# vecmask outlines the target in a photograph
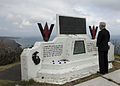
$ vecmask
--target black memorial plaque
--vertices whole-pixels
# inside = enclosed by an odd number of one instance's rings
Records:
[[[63,16],[59,16],[59,22],[60,34],[86,34],[86,22],[85,18],[81,18],[71,17]]]
[[[80,54],[85,53],[85,48],[84,41],[80,41],[82,40],[78,41],[75,41],[74,47],[74,51],[73,54]]]

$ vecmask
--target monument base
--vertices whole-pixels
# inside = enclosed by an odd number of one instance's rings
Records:
[[[81,35],[75,36],[77,35],[72,35],[70,36],[62,36],[56,37],[53,41],[49,42],[36,42],[34,46],[35,47],[29,48],[24,50],[21,56],[21,62],[22,76],[22,80],[26,80],[33,79],[38,82],[50,83],[55,84],[63,84],[67,82],[71,82],[71,81],[75,80],[97,73],[98,69],[99,71],[98,58],[98,53],[96,45],[96,40],[90,40],[88,36],[86,35]],[[109,42],[110,48],[108,53],[109,61],[113,61],[114,59],[114,46],[110,43]],[[35,55],[40,59],[40,63],[36,65],[32,58],[36,51],[37,52],[39,53]],[[85,48],[79,51],[85,51],[83,52],[75,52],[76,49],[79,49],[78,47],[74,48],[77,42],[79,42],[77,45],[82,47]],[[82,44],[82,40],[84,44],[83,46]],[[81,54],[76,54],[76,53],[80,53]],[[80,45],[78,44],[81,43]]]
[[[67,82],[69,82],[82,78],[86,77],[93,74],[97,73],[98,70],[99,72],[98,62],[96,56],[90,56],[89,58],[85,57],[84,58],[86,59],[79,59],[81,60],[67,62],[67,63],[62,65],[58,64],[57,65],[51,64],[52,65],[48,64],[43,64],[43,69],[40,70],[37,74],[38,77],[34,78],[36,80],[34,81],[46,83],[59,84],[63,84]],[[112,65],[111,64],[111,63],[108,64],[110,65],[109,67],[110,69]]]

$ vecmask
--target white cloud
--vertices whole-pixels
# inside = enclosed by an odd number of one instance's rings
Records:
[[[7,16],[8,21],[9,19],[13,19],[13,16],[10,12]]]
[[[89,14],[87,10],[83,8],[78,6],[79,7],[74,7],[73,10],[84,16],[88,16]]]
[[[13,22],[14,25],[18,25],[20,23],[16,22]]]
[[[30,26],[31,24],[29,21],[25,20],[23,20],[22,23],[22,25],[26,26]]]
[[[0,3],[0,18],[2,21],[5,17],[6,18],[5,25],[2,25],[3,26],[9,26],[9,28],[14,28],[14,31],[15,29],[17,33],[17,29],[22,28],[22,30],[23,32],[29,30],[27,29],[31,27],[34,29],[38,28],[37,25],[38,22],[43,24],[41,25],[44,25],[47,21],[49,25],[52,23],[54,23],[55,25],[56,19],[56,14],[68,15],[81,17],[85,17],[87,21],[87,26],[92,25],[98,25],[99,21],[103,21],[107,22],[113,26],[114,24],[114,28],[118,28],[120,26],[116,25],[119,24],[116,22],[120,22],[119,17],[120,19],[120,1],[118,0],[86,0],[88,1],[84,0],[23,0],[25,1],[17,0],[1,0]],[[118,34],[119,31],[115,31],[117,32],[113,34]],[[113,23],[115,21],[117,24]],[[0,24],[1,25],[1,22]],[[32,31],[31,32],[32,34]]]
[[[117,19],[116,22],[119,23],[120,23],[120,19]]]
[[[5,27],[0,27],[1,32],[2,31],[5,31],[9,29]]]
[[[28,20],[24,20],[20,23],[22,24],[19,24],[19,28],[25,29],[23,28],[28,27],[32,25]]]

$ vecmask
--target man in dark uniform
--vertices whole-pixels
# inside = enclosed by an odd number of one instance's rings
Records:
[[[99,56],[99,72],[97,73],[103,74],[108,73],[108,53],[109,47],[108,43],[110,39],[110,35],[108,30],[106,30],[105,25],[106,27],[106,23],[104,22],[100,22],[99,27],[101,31],[99,31],[97,39],[97,44]]]

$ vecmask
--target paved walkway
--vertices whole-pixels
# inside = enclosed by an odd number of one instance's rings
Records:
[[[0,80],[5,80],[16,81],[20,81],[21,79],[21,68],[19,63],[18,65],[16,65],[12,67],[2,71],[0,71]]]
[[[82,83],[75,85],[76,86],[120,86],[120,69],[118,70],[117,70],[108,74],[101,76],[96,78]]]

